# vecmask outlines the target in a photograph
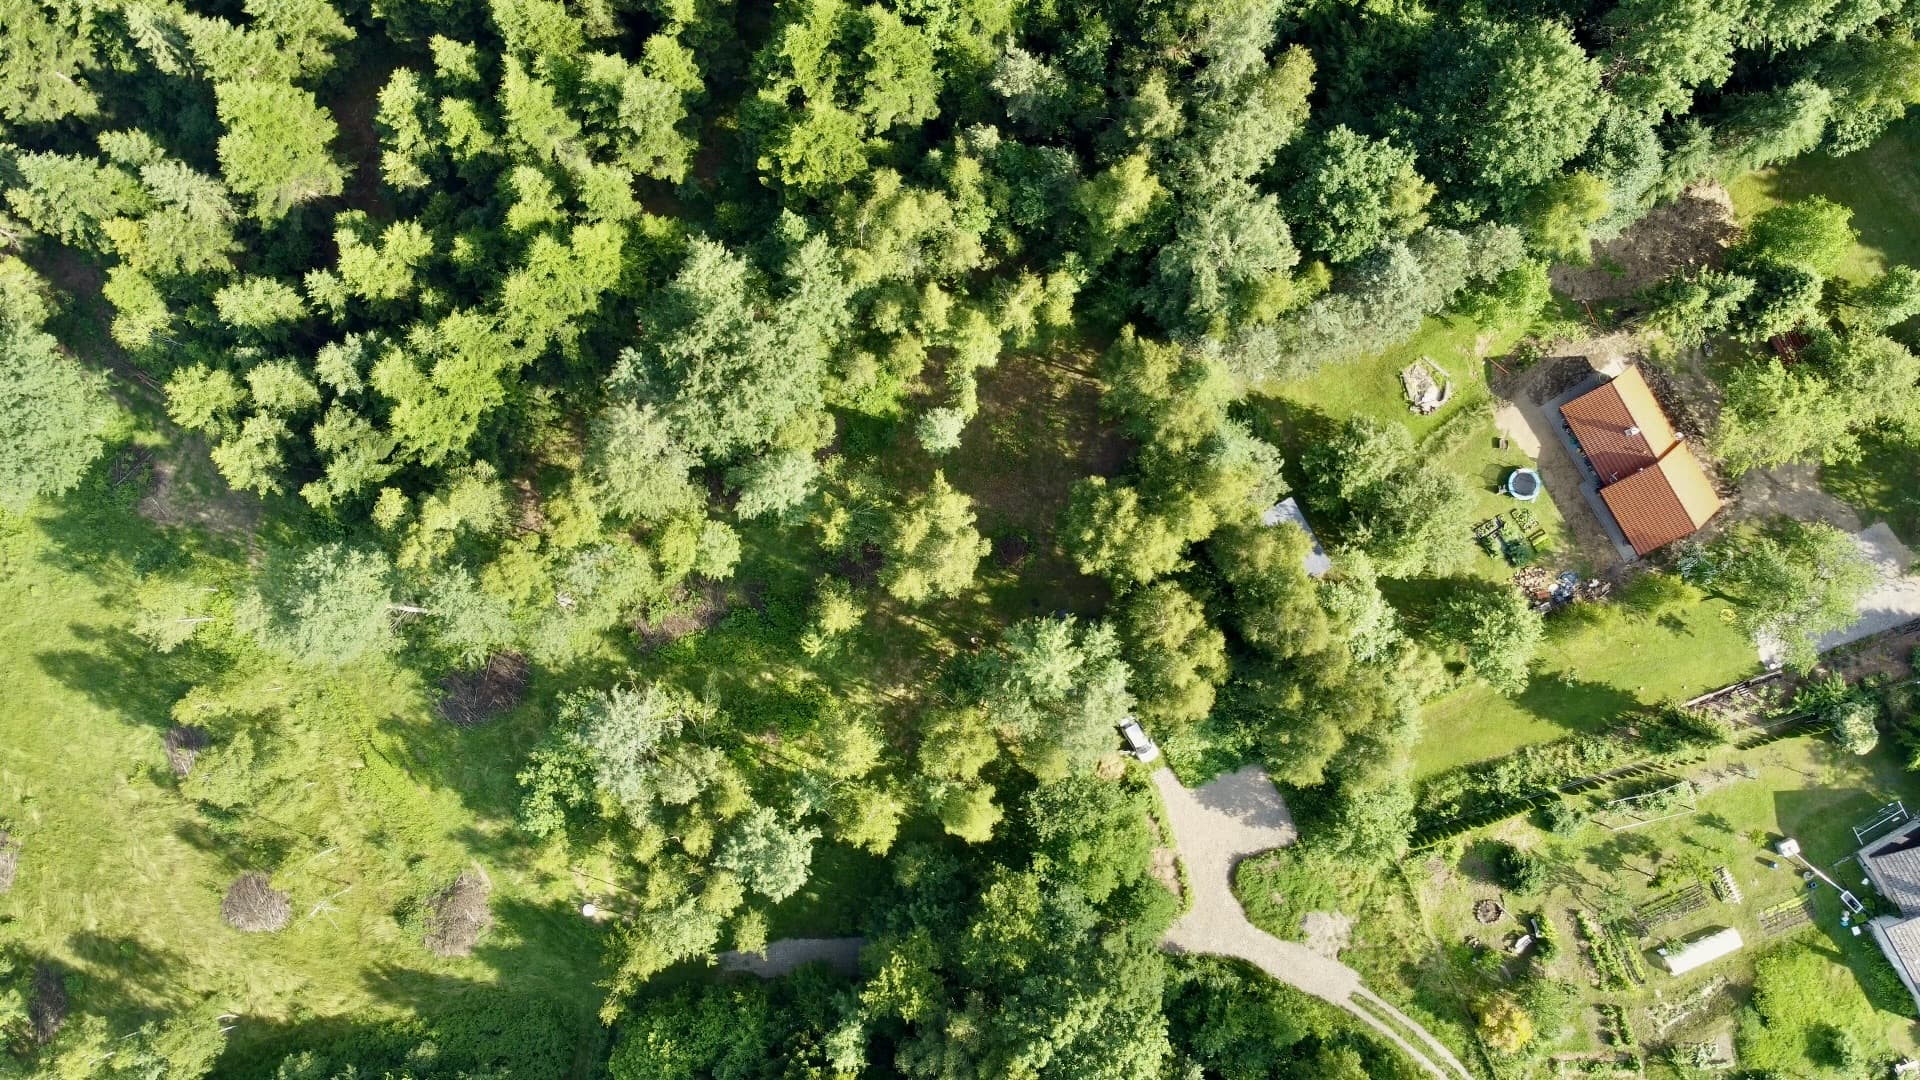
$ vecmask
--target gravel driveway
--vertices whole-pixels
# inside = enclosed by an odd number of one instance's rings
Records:
[[[1186,789],[1168,768],[1154,774],[1193,894],[1191,909],[1169,931],[1162,944],[1171,951],[1231,956],[1243,959],[1290,986],[1340,1006],[1391,1041],[1432,1074],[1447,1080],[1471,1080],[1471,1074],[1443,1044],[1410,1018],[1366,989],[1355,971],[1300,944],[1276,938],[1251,924],[1232,891],[1232,871],[1247,856],[1293,843],[1297,834],[1285,804],[1262,769],[1251,765],[1196,789]]]

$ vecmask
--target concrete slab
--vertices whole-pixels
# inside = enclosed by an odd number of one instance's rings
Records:
[[[821,963],[844,975],[857,975],[860,950],[866,942],[860,937],[838,938],[800,938],[779,940],[767,944],[764,956],[727,950],[719,954],[718,963],[723,970],[748,973],[764,979],[780,977],[808,964]]]

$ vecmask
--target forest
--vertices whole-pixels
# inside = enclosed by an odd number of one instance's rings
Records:
[[[1186,781],[1257,762],[1282,786],[1312,856],[1364,873],[1405,859],[1419,810],[1412,760],[1427,703],[1467,683],[1519,694],[1553,628],[1508,584],[1473,572],[1469,485],[1397,423],[1290,413],[1268,395],[1404,345],[1438,317],[1489,327],[1585,319],[1549,278],[1688,190],[1815,154],[1844,164],[1891,135],[1920,96],[1920,5],[1907,0],[447,0],[0,0],[0,574],[8,615],[0,664],[18,693],[0,737],[0,1076],[542,1077],[1396,1078],[1415,1067],[1329,1009],[1227,962],[1162,952],[1181,889],[1151,871],[1164,816],[1115,727],[1136,716]],[[1723,410],[1705,442],[1726,477],[1793,464],[1836,466],[1920,446],[1919,269],[1841,274],[1862,222],[1818,196],[1763,212],[1714,265],[1679,269],[1633,297],[1625,314],[1672,351],[1714,344]],[[1670,614],[1709,594],[1803,669],[1871,583],[1855,552],[1830,525],[1757,519],[1681,550],[1634,595]],[[830,934],[864,938],[855,975],[814,968],[769,982],[711,977],[712,956]],[[1335,555],[1330,574],[1308,573],[1309,537],[1261,518],[1291,494]]]

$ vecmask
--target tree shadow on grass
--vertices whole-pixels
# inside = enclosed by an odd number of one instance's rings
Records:
[[[138,504],[154,483],[153,448],[124,443],[108,446],[73,491],[43,502],[35,521],[50,543],[41,558],[58,569],[98,576],[104,571],[141,575],[185,569],[196,557],[239,558],[244,552],[234,541],[197,529],[167,529],[140,515]]]
[[[171,707],[195,684],[219,673],[225,666],[224,658],[209,650],[189,644],[165,656],[128,631],[118,626],[91,626],[75,624],[70,632],[84,647],[37,653],[34,660],[47,675],[125,721],[163,728],[171,725]]]
[[[185,991],[180,975],[190,966],[185,954],[131,936],[84,932],[70,935],[66,944],[72,955],[70,975],[77,975],[82,983],[73,987],[75,1000],[88,1011],[112,1015],[145,1012],[160,1004],[169,1007],[191,1004],[195,997]]]
[[[311,1050],[335,1071],[354,1064],[362,1075],[410,1074],[424,1076],[477,1074],[537,1077],[599,1075],[610,1033],[598,1020],[605,932],[568,906],[536,904],[494,896],[490,907],[495,921],[471,957],[493,973],[492,977],[425,970],[464,962],[436,960],[420,944],[395,950],[394,961],[373,967],[363,975],[366,991],[380,1003],[406,1015],[402,1018],[369,1021],[365,1016],[303,1017],[283,1022],[240,1016],[215,1075],[267,1076],[290,1054]]]
[[[1915,490],[1912,479],[1920,470],[1920,448],[1877,436],[1869,436],[1861,441],[1864,451],[1858,460],[1821,466],[1820,477],[1822,486],[1844,501],[1861,510],[1865,522],[1885,521],[1902,540],[1910,545],[1920,542],[1920,491]]]
[[[239,1016],[213,1076],[270,1076],[291,1055],[309,1053],[325,1065],[327,1075],[381,1076],[600,1076],[610,1036],[591,1010],[572,1010],[544,997],[516,993],[482,981],[410,971],[403,981],[425,1004],[413,1017],[382,1020],[346,1015],[280,1022]]]
[[[1618,719],[1643,707],[1643,703],[1631,693],[1609,684],[1575,678],[1561,673],[1543,673],[1535,676],[1520,693],[1510,698],[1515,704],[1542,719],[1572,731],[1600,731],[1612,726]]]
[[[1653,836],[1644,832],[1621,832],[1594,846],[1590,856],[1596,867],[1619,878],[1629,873],[1642,884],[1651,886],[1659,874],[1659,862],[1667,852]]]
[[[1242,407],[1255,434],[1281,448],[1286,460],[1286,475],[1290,482],[1299,483],[1298,460],[1307,448],[1326,442],[1339,428],[1339,421],[1320,409],[1283,397],[1256,396],[1248,399]]]
[[[242,811],[223,811],[199,806],[200,817],[177,824],[172,832],[177,839],[217,859],[228,876],[250,871],[275,873],[299,847],[302,841],[315,842],[317,838],[288,828],[268,819]]]

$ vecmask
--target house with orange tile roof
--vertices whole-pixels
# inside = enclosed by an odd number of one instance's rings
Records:
[[[1642,556],[1695,533],[1721,508],[1721,501],[1703,467],[1672,426],[1636,365],[1608,382],[1561,405],[1560,413],[1596,476],[1600,496],[1636,554]]]

